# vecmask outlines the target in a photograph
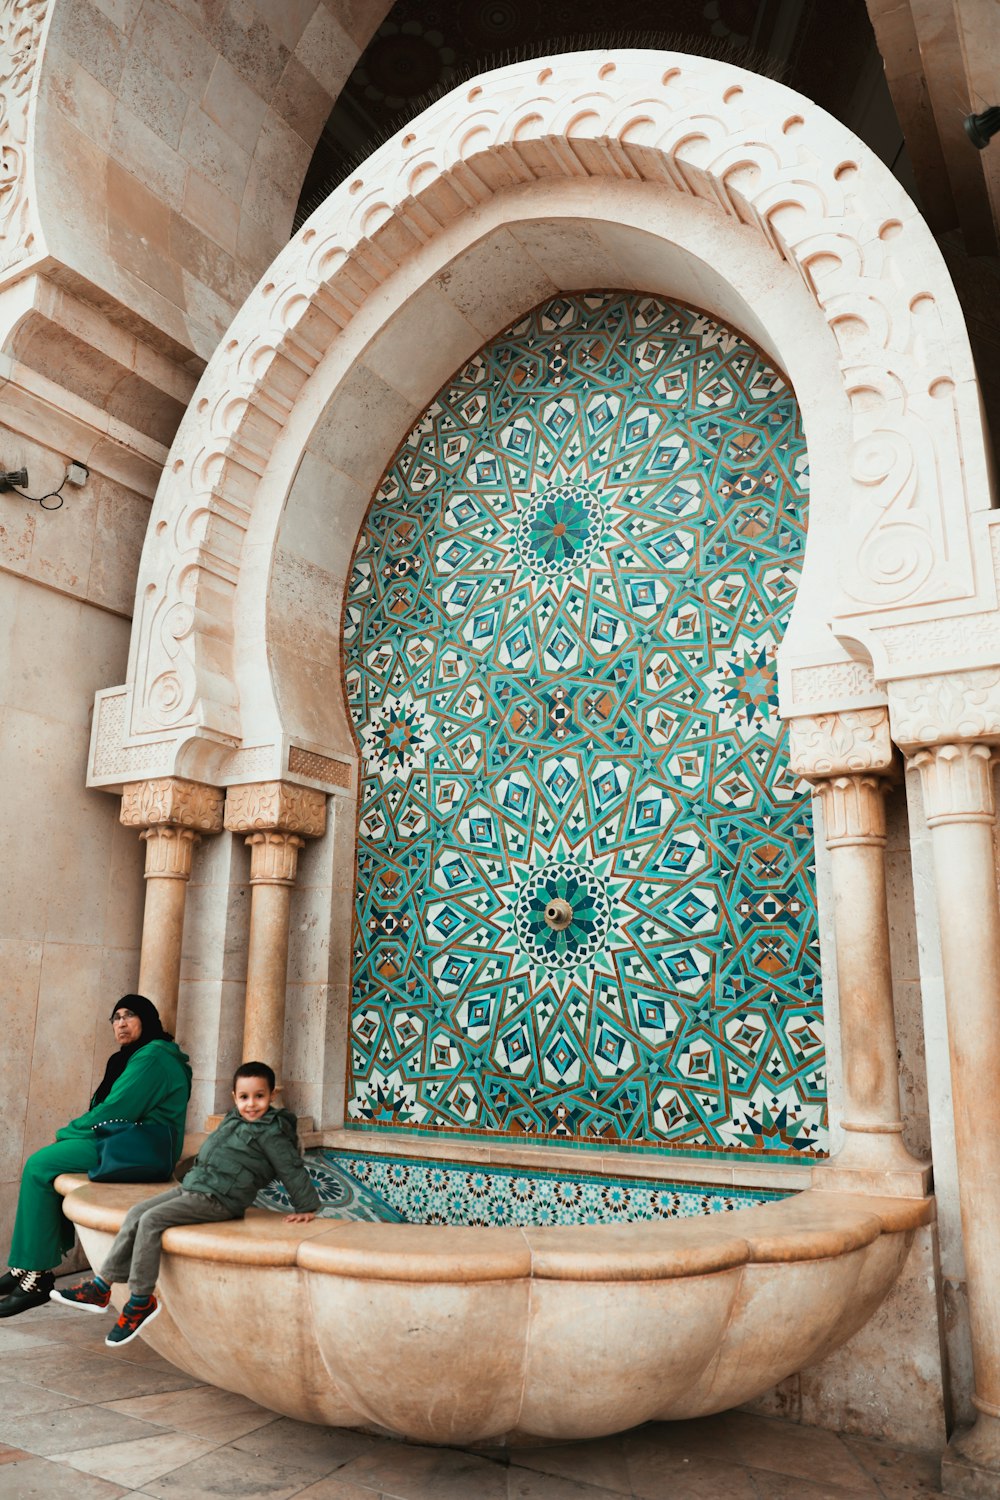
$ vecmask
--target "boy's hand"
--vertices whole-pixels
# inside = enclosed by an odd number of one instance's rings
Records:
[[[309,1222],[313,1220],[316,1216],[315,1211],[310,1212],[290,1213],[284,1216],[284,1222],[288,1223]]]

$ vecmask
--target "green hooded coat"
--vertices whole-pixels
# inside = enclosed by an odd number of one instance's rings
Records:
[[[74,1243],[74,1226],[62,1215],[62,1198],[52,1184],[61,1173],[88,1173],[98,1163],[98,1150],[94,1140],[93,1126],[111,1120],[161,1121],[169,1125],[174,1137],[175,1159],[180,1156],[191,1087],[191,1071],[186,1054],[171,1040],[160,1039],[147,1043],[134,1054],[104,1100],[57,1131],[55,1142],[30,1155],[23,1168],[9,1263],[23,1270],[49,1270],[58,1264]]]
[[[202,1145],[194,1165],[184,1177],[182,1185],[186,1191],[210,1194],[231,1211],[234,1218],[241,1218],[260,1190],[276,1178],[282,1180],[295,1212],[315,1212],[319,1206],[318,1194],[304,1164],[297,1144],[295,1115],[285,1108],[271,1108],[257,1121],[244,1121],[234,1106]]]

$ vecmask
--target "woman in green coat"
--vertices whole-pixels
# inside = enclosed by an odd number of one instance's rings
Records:
[[[84,1113],[56,1132],[56,1142],[29,1155],[22,1173],[10,1258],[10,1269],[0,1280],[0,1317],[9,1317],[47,1302],[54,1282],[53,1270],[74,1244],[74,1228],[62,1213],[62,1198],[53,1185],[62,1172],[87,1173],[99,1164],[93,1127],[109,1120],[165,1122],[173,1133],[175,1160],[180,1157],[192,1074],[186,1056],[163,1028],[155,1005],[143,995],[124,995],[110,1016],[119,1050],[110,1057],[103,1078]]]

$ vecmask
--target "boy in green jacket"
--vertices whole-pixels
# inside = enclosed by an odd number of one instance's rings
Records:
[[[286,1109],[271,1107],[276,1075],[267,1064],[256,1061],[241,1064],[233,1077],[233,1107],[205,1142],[182,1184],[130,1208],[98,1276],[70,1288],[50,1292],[53,1300],[96,1313],[108,1308],[112,1283],[127,1281],[131,1294],[116,1324],[104,1342],[113,1347],[128,1344],[159,1311],[154,1289],[159,1269],[163,1232],[175,1226],[242,1218],[261,1188],[278,1177],[288,1192],[295,1211],[285,1216],[285,1222],[306,1222],[314,1218],[320,1203],[297,1146],[296,1117]]]

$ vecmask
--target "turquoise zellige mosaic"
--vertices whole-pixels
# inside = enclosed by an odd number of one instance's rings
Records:
[[[794,398],[784,378],[736,333],[704,314],[658,298],[610,291],[553,299],[521,319],[466,364],[416,423],[378,489],[356,552],[345,611],[345,685],[363,756],[347,1119],[361,1130],[398,1129],[641,1145],[698,1152],[809,1159],[825,1151],[825,1078],[810,805],[791,777],[777,704],[775,654],[790,613],[806,538],[807,456]]]

